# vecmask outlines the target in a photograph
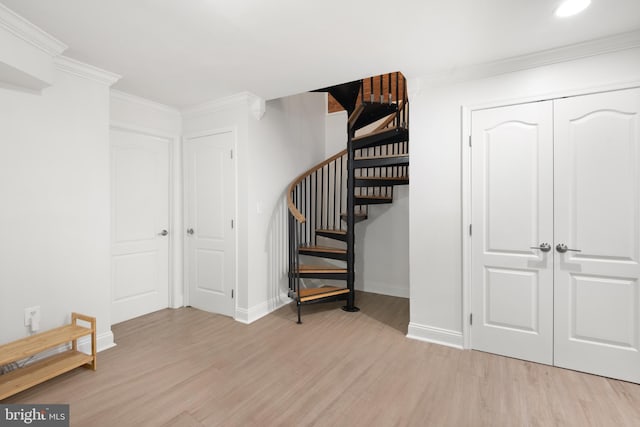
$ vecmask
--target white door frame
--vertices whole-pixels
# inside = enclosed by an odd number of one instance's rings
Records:
[[[235,258],[235,265],[233,285],[234,299],[234,313],[233,318],[237,321],[238,299],[238,240],[239,230],[242,225],[238,222],[238,202],[239,198],[238,189],[238,164],[237,160],[238,132],[236,126],[232,126],[187,133],[183,135],[182,140],[181,154],[182,164],[181,187],[182,195],[186,194],[186,179],[185,151],[188,140],[208,136],[231,132],[233,137],[233,152],[235,189],[234,193],[235,227],[234,239],[235,253],[233,254]],[[183,223],[181,231],[182,235],[182,247],[186,249],[182,252],[182,259],[184,268],[182,272],[184,303],[185,306],[190,305],[190,299],[188,281],[188,271],[187,267],[189,263],[187,248],[187,235]],[[186,200],[183,196],[182,211],[182,217],[186,219],[187,211],[187,205]]]
[[[471,125],[471,119],[473,111],[541,101],[552,100],[560,98],[622,90],[640,87],[640,81],[633,82],[619,83],[603,86],[588,87],[567,91],[552,92],[544,95],[539,95],[508,100],[499,100],[478,104],[462,105],[461,110],[461,179],[462,189],[461,193],[462,213],[461,217],[462,271],[462,327],[463,349],[472,349],[471,337],[470,318],[472,302],[471,249],[471,236],[469,232],[471,221],[471,149],[470,145]]]
[[[180,135],[168,133],[153,129],[129,124],[125,122],[114,121],[110,121],[110,130],[117,130],[155,137],[167,140],[169,148],[169,203],[168,207],[169,228],[168,279],[169,307],[176,308],[183,306],[183,299],[176,278],[176,272],[182,271],[182,245],[178,243],[181,239],[177,239],[173,236],[182,229],[182,217],[180,211],[176,210],[176,200],[181,200],[182,196],[177,189],[182,187],[175,186],[179,176],[179,162],[177,162],[177,156],[180,152]]]

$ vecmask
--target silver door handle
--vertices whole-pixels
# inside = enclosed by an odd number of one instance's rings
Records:
[[[187,234],[192,235],[194,234],[194,229],[192,228],[190,228],[186,230]]]
[[[543,243],[536,247],[529,247],[532,249],[538,249],[542,251],[543,252],[549,252],[551,249],[551,245],[548,243]]]
[[[567,247],[564,243],[561,243],[556,246],[556,250],[560,253],[564,253],[568,251],[579,252],[581,252],[581,250],[575,249],[571,249]]]
[[[166,236],[168,235],[168,231],[167,230],[163,230],[158,234],[161,236]]]

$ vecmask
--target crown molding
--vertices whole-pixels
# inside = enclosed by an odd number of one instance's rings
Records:
[[[112,97],[126,102],[139,105],[145,107],[154,109],[158,111],[174,114],[180,115],[180,111],[173,107],[153,101],[135,95],[111,88],[110,92]]]
[[[122,76],[76,60],[65,56],[59,56],[54,59],[56,68],[61,71],[95,82],[109,86],[110,86],[119,80]]]
[[[252,114],[256,120],[261,120],[264,115],[266,111],[266,103],[265,99],[254,96],[250,101],[250,110]]]
[[[210,101],[191,107],[186,108],[181,110],[184,117],[191,117],[227,109],[235,105],[241,105],[250,109],[252,113],[257,119],[261,118],[264,113],[264,100],[249,92],[246,91],[235,94]]]
[[[427,75],[420,78],[421,82],[427,85],[441,85],[494,76],[534,68],[616,52],[640,47],[640,30],[636,30],[611,36],[533,53],[480,64],[476,64],[447,71]]]
[[[0,27],[5,29],[16,36],[43,51],[53,57],[60,55],[68,48],[68,46],[44,31],[0,3]]]

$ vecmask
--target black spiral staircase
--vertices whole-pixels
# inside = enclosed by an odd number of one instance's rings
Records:
[[[301,305],[346,299],[345,311],[359,311],[355,304],[355,224],[368,218],[369,205],[392,203],[394,186],[408,184],[409,146],[409,104],[406,92],[406,82],[401,73],[391,73],[317,90],[316,92],[328,92],[348,113],[347,133],[348,137],[347,148],[307,171],[294,180],[288,189],[289,273],[289,295],[297,303],[298,323],[301,323]]]

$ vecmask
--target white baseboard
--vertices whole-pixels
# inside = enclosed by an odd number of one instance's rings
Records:
[[[114,336],[111,330],[97,335],[97,352],[100,352],[116,346],[116,344],[114,341]],[[87,353],[91,353],[91,340],[90,336],[86,336],[78,339],[78,349],[83,352]]]
[[[242,323],[249,324],[290,303],[291,299],[284,292],[278,296],[253,306],[248,309],[236,308],[235,316],[235,320]]]
[[[97,335],[97,352],[100,352],[116,346],[116,344],[114,341],[114,336],[111,330]],[[78,340],[78,350],[82,352],[90,354],[91,352],[91,336],[84,336]]]
[[[390,296],[405,298],[409,298],[409,287],[399,287],[391,286],[386,283],[367,280],[364,287],[358,286],[357,285],[356,289],[361,291]]]
[[[409,323],[407,337],[412,339],[443,345],[460,349],[464,348],[463,336],[461,332],[444,329],[430,326],[413,323]]]

